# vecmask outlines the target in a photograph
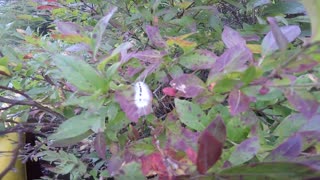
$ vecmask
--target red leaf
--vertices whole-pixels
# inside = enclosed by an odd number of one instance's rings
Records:
[[[195,151],[195,150],[190,147],[188,147],[185,151],[188,157],[192,162],[196,164],[197,160],[197,155]]]
[[[105,137],[103,132],[98,132],[96,137],[95,138],[94,143],[94,147],[97,153],[100,158],[105,159],[106,157],[106,142]]]
[[[149,155],[141,157],[141,162],[142,166],[141,166],[143,174],[147,176],[149,175],[156,174],[165,175],[167,174],[166,167],[164,163],[161,154],[158,152],[156,152]]]
[[[175,96],[176,94],[176,90],[174,88],[170,87],[166,87],[162,89],[162,92],[166,95],[171,96]]]
[[[201,135],[198,141],[199,147],[198,153],[197,156],[197,169],[201,174],[205,174],[207,170],[213,166],[218,160],[222,153],[223,144],[218,140],[210,133],[208,131],[204,131]]]
[[[56,9],[61,7],[54,5],[41,5],[43,6],[38,6],[37,9],[40,10],[51,10]]]
[[[219,115],[215,120],[213,120],[209,126],[203,131],[198,140],[199,148],[198,146],[197,163],[196,161],[197,166],[197,170],[202,174],[206,173],[206,171],[214,165],[218,160],[222,153],[223,145],[225,141],[226,137],[226,128],[222,119]]]

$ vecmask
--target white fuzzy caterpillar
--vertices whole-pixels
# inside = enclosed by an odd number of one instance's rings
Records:
[[[134,86],[134,93],[135,91],[134,102],[136,106],[137,106],[140,111],[140,109],[144,110],[146,108],[151,106],[152,98],[152,93],[149,88],[148,85],[141,81],[137,82],[136,82]]]

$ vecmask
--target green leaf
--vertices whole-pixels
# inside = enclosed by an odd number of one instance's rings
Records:
[[[121,129],[122,129],[127,126],[130,122],[127,118],[124,112],[121,111],[120,113],[119,111],[115,118],[112,119],[108,119],[108,121],[106,125],[106,131],[107,137],[111,139],[113,141],[118,141],[117,135]],[[108,116],[112,116],[110,113]]]
[[[276,141],[281,142],[285,139],[290,136],[295,132],[299,130],[307,121],[307,119],[302,115],[304,114],[291,114],[291,115],[285,118],[278,126],[274,131],[273,133],[275,136],[279,136],[278,140]]]
[[[243,124],[239,117],[233,117],[235,118],[231,118],[226,125],[227,133],[227,138],[232,141],[238,143],[244,140],[247,136],[250,130],[248,127]]]
[[[279,3],[271,4],[264,9],[263,12],[264,16],[276,16],[282,14],[295,14],[304,13],[304,8],[302,4],[298,2],[277,2]],[[318,0],[314,0],[316,1]]]
[[[94,132],[90,130],[87,131],[81,134],[74,137],[62,139],[55,140],[50,142],[50,147],[63,147],[73,145],[81,141],[89,136]],[[50,136],[49,137],[50,139]]]
[[[319,12],[320,6],[320,1],[318,0],[302,0],[303,5],[304,3],[305,9],[306,9],[309,16],[308,16],[311,20],[312,35],[311,40],[313,42],[319,41],[320,39],[320,19],[317,17],[320,17],[320,10]]]
[[[61,74],[63,78],[64,78],[81,90],[83,91],[90,92],[94,92],[99,90],[105,92],[107,89],[107,85],[105,80],[100,76],[98,74],[95,69],[88,64],[84,61],[71,56],[58,55],[53,58],[53,59],[56,66],[61,70]]]
[[[204,130],[206,126],[208,123],[208,119],[206,116],[206,115],[201,109],[199,105],[185,100],[175,99],[176,110],[179,116],[180,121],[185,124],[190,128],[195,130],[200,131]]]
[[[128,163],[123,166],[122,165],[121,171],[124,172],[115,179],[124,180],[132,180],[141,179],[145,179],[145,177],[142,173],[141,168],[141,164],[136,162],[132,162]]]
[[[241,81],[245,83],[246,84],[248,84],[254,80],[259,78],[262,74],[262,71],[259,69],[253,66],[250,66],[246,71],[242,73],[241,77]]]
[[[86,133],[94,127],[101,124],[101,122],[104,122],[104,116],[103,116],[99,114],[95,114],[83,113],[83,114],[76,116],[73,117],[63,122],[59,127],[56,133],[52,134],[47,138],[54,141],[67,139],[69,138],[73,138],[82,135]],[[105,126],[100,128],[104,130]]]
[[[215,91],[213,92],[220,93],[224,93],[232,90],[234,86],[238,83],[239,83],[239,81],[231,78],[226,77],[222,79],[217,82],[213,89]]]
[[[316,170],[309,167],[308,166],[296,163],[286,162],[275,162],[271,163],[258,163],[254,164],[237,166],[232,168],[226,169],[220,172],[218,176],[222,178],[231,179],[231,178],[236,179],[256,180],[257,179],[277,179],[281,180],[286,179],[307,179],[311,177],[319,177],[319,173]]]
[[[149,138],[140,139],[142,140],[137,141],[129,147],[129,151],[138,156],[147,155],[148,155],[156,151],[155,147],[152,142],[152,138],[148,137]]]

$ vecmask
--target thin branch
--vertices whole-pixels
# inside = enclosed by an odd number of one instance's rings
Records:
[[[1,86],[0,84],[0,89],[12,91],[13,92],[19,94],[23,96],[29,100],[32,100],[32,98],[28,95],[23,92],[13,88],[5,87],[7,86]]]
[[[0,96],[0,102],[7,103],[13,105],[24,105],[36,107],[41,110],[51,114],[63,120],[65,120],[65,117],[59,113],[54,111],[49,108],[42,105],[31,99],[32,100],[21,101],[23,100],[16,100],[7,98]]]

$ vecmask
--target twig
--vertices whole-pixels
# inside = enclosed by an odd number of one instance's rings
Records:
[[[65,120],[65,117],[59,113],[54,111],[49,108],[42,105],[31,99],[32,100],[21,101],[23,100],[15,100],[7,98],[0,96],[0,102],[7,103],[13,105],[24,105],[36,107],[41,110],[51,114],[63,120]]]

